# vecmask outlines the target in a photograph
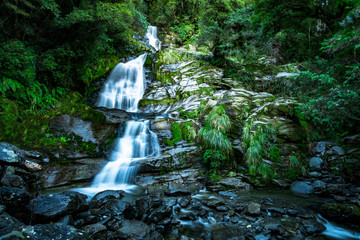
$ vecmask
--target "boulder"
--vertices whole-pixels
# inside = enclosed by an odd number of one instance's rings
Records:
[[[88,235],[81,231],[71,226],[66,225],[62,224],[39,224],[39,225],[23,227],[22,232],[26,238],[26,239],[37,240],[54,240],[52,239],[61,240],[82,240],[91,239]]]
[[[8,173],[6,173],[1,180],[1,184],[8,187],[20,188],[24,188],[25,187],[25,183],[23,179],[19,176],[14,174]]]
[[[300,195],[308,195],[312,193],[313,191],[313,187],[310,183],[302,181],[296,181],[291,184],[290,189],[293,193]]]
[[[1,240],[3,236],[13,231],[20,231],[21,227],[22,227],[26,226],[15,218],[11,216],[5,212],[1,212],[3,213],[0,213],[0,238]]]
[[[352,222],[352,223],[360,221],[360,207],[352,204],[340,203],[326,203],[321,206],[321,212],[324,217],[331,220],[339,222]]]
[[[309,162],[309,166],[311,170],[315,171],[317,170],[321,170],[322,164],[323,164],[323,160],[320,158],[316,157],[312,157]]]
[[[53,165],[45,168],[41,173],[40,180],[38,181],[39,185],[43,188],[49,188],[63,186],[81,182],[87,182],[91,181],[108,162],[106,159],[100,158],[93,159],[86,159],[76,160],[73,164],[69,165]]]
[[[160,234],[155,231],[152,230],[148,225],[143,222],[136,220],[125,220],[122,224],[121,229],[120,227],[117,231],[119,234],[120,239],[124,239],[143,240],[160,240],[164,238],[160,235]]]
[[[57,219],[64,216],[68,214],[73,214],[87,209],[88,205],[86,201],[87,197],[86,195],[75,192],[62,192],[58,193],[54,193],[40,196],[30,201],[30,210],[37,216],[37,220],[40,222],[44,221],[49,220]]]
[[[8,187],[3,186],[1,187],[0,188],[0,203],[4,205],[11,210],[17,211],[17,210],[25,208],[25,205],[29,203],[30,198],[30,194],[24,190],[23,189]]]
[[[136,210],[133,205],[126,201],[115,199],[111,199],[107,201],[104,201],[104,205],[101,206],[98,213],[101,215],[106,216],[120,216],[119,221],[121,221],[124,217],[128,219],[134,219],[136,216]]]
[[[245,234],[246,234],[246,230],[245,228],[233,227],[222,227],[224,228],[219,228],[212,231],[212,239],[215,240],[234,239],[240,240],[244,240],[246,239]]]
[[[11,144],[4,142],[0,142],[0,164],[6,165],[19,166],[23,164],[24,158],[24,152],[19,148]]]
[[[261,205],[258,203],[250,202],[250,203],[246,205],[246,213],[249,215],[254,215],[252,216],[260,215],[261,211]]]
[[[303,221],[302,220],[302,225],[300,229],[303,235],[304,234],[306,236],[314,236],[326,230],[326,228],[324,225],[317,221],[313,219],[308,219]]]
[[[88,225],[82,228],[83,231],[94,239],[106,239],[107,234],[106,233],[107,228],[103,225],[99,223],[95,223],[95,224]]]
[[[82,138],[83,141],[87,142],[91,142],[95,144],[101,144],[111,136],[115,131],[117,125],[111,124],[105,124],[88,121],[82,119],[77,117],[72,116],[65,114],[67,115],[61,115],[51,121],[50,127],[60,131],[64,131],[68,133],[73,133],[78,136]]]
[[[121,199],[124,195],[125,192],[121,190],[107,190],[96,194],[91,200],[89,204],[91,208],[98,208],[104,205],[108,201],[112,199]]]
[[[226,187],[228,187],[236,189],[249,190],[251,188],[250,184],[243,182],[241,179],[237,178],[224,178],[219,181],[219,184],[224,185]]]
[[[333,146],[332,149],[337,155],[341,156],[345,155],[345,150],[342,148],[338,146]]]
[[[324,155],[326,148],[326,142],[318,142],[314,150],[315,152],[315,153],[319,154]]]

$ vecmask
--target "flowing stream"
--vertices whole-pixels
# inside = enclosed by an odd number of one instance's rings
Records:
[[[148,125],[148,120],[133,120],[127,122],[125,130],[121,137],[116,140],[116,144],[110,156],[110,161],[96,176],[91,186],[77,190],[88,195],[93,195],[99,192],[110,189],[115,190],[129,190],[137,186],[131,183],[136,175],[136,166],[130,166],[131,163],[147,157],[160,155],[160,148],[158,139],[155,133],[151,132]],[[138,103],[143,96],[146,86],[146,80],[144,70],[144,64],[146,60],[147,54],[143,54],[135,59],[126,63],[120,63],[114,68],[106,82],[100,94],[97,106],[126,110],[128,112],[138,112]],[[157,37],[157,31],[156,27],[150,26],[146,35],[148,37],[150,45],[158,51],[161,44]]]

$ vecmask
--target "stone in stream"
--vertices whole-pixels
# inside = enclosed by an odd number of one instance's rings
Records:
[[[98,208],[104,205],[108,201],[111,199],[121,199],[124,195],[125,192],[122,190],[105,190],[105,191],[97,193],[89,202],[90,208]]]
[[[317,157],[314,157],[310,159],[309,164],[310,169],[314,171],[318,170],[322,170],[321,169],[323,163],[323,160],[322,159]]]
[[[242,181],[238,178],[224,178],[219,181],[219,184],[223,185],[227,187],[238,189],[249,190],[251,188],[250,184],[246,183]]]
[[[246,214],[256,216],[256,215],[260,215],[261,211],[261,205],[257,203],[252,202],[248,204],[247,203],[246,210]]]
[[[360,207],[352,204],[340,203],[326,203],[321,206],[321,213],[325,218],[339,222],[350,222],[354,223],[360,221]]]
[[[307,182],[301,181],[296,181],[291,184],[290,189],[293,193],[300,195],[308,195],[312,193],[313,192],[313,188],[312,185]]]
[[[59,218],[69,214],[80,212],[87,209],[88,205],[86,201],[87,197],[86,195],[75,192],[62,192],[58,193],[54,193],[40,196],[30,201],[30,209],[37,217],[38,221],[46,221],[46,220]]]
[[[300,229],[303,235],[304,234],[306,236],[314,236],[326,230],[326,228],[324,225],[313,219],[309,219],[302,221],[302,225]]]
[[[124,239],[143,240],[162,240],[163,238],[160,234],[152,229],[148,225],[143,222],[136,220],[125,220],[122,224],[122,225],[117,231],[119,234],[119,239]]]

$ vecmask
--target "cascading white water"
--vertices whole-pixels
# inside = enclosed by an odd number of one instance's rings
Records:
[[[134,187],[132,181],[136,173],[136,166],[131,166],[132,162],[148,157],[160,155],[160,148],[158,139],[156,134],[151,132],[148,125],[150,121],[133,121],[127,122],[124,134],[116,140],[116,145],[110,156],[110,161],[98,174],[90,187],[78,189],[76,190],[89,195],[93,195],[98,192],[109,189],[116,190],[128,190]],[[101,92],[97,105],[101,107],[122,109],[131,112],[138,112],[138,103],[143,96],[145,89],[145,80],[144,65],[147,54],[143,54],[137,58],[124,64],[120,63],[114,68]],[[149,27],[147,36],[151,45],[158,51],[161,44],[156,35],[157,31],[156,27]]]
[[[132,162],[151,156],[156,156],[160,154],[160,148],[157,136],[155,133],[151,132],[148,126],[148,121],[128,121],[123,135],[117,139],[116,145],[110,156],[111,161],[105,166],[95,178],[91,186],[81,190],[81,191],[90,195],[107,189],[120,190],[128,190],[134,187],[136,185],[132,185],[132,181],[136,174],[136,166],[129,166]]]
[[[138,109],[138,103],[142,97],[144,93],[145,87],[145,81],[144,64],[146,60],[146,53],[133,60],[126,63],[120,63],[114,68],[105,84],[105,85],[100,94],[99,100],[96,105],[101,107],[122,109],[131,112],[136,112]]]
[[[149,44],[157,51],[159,51],[161,48],[161,43],[157,36],[157,27],[153,26],[149,26],[147,30],[146,36],[149,40]]]

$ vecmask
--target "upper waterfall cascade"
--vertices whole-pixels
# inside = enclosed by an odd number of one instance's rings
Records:
[[[161,43],[157,36],[157,27],[153,26],[149,26],[147,30],[146,36],[149,40],[149,44],[157,51],[161,50]]]
[[[108,108],[114,108],[121,109],[125,110],[129,112],[137,112],[138,108],[138,103],[142,97],[144,93],[145,89],[145,82],[144,63],[145,63],[147,54],[144,54],[133,60],[126,63],[119,63],[112,71],[101,92],[97,105]]]

